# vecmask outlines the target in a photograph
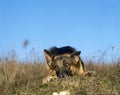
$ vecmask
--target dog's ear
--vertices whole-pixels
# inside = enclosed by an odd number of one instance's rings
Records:
[[[48,67],[51,69],[52,69],[51,65],[53,60],[53,56],[48,50],[44,49],[44,53]]]
[[[53,58],[52,54],[48,51],[49,50],[44,49],[44,53],[46,60],[47,61],[51,61]]]
[[[71,54],[71,58],[73,58],[74,59],[76,63],[80,60],[79,56],[81,52],[82,51],[76,51]]]
[[[76,51],[72,53],[71,56],[71,57],[78,56],[81,54],[81,51]]]

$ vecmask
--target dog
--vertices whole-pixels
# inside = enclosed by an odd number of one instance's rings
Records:
[[[48,49],[44,49],[44,53],[48,69],[49,69],[49,75],[52,80],[52,77],[55,78],[59,77],[58,78],[69,76],[72,76],[77,74],[80,75],[84,74],[85,70],[84,69],[84,64],[80,56],[81,52],[82,51],[78,51],[74,48],[70,46],[66,46],[62,47],[59,47],[61,48],[55,47],[51,47],[51,48],[47,50]]]

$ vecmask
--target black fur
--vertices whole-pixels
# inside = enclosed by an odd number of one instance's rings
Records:
[[[55,56],[58,55],[64,54],[67,53],[72,53],[76,51],[76,49],[70,46],[66,46],[58,48],[56,47],[51,47],[49,50],[50,53]]]

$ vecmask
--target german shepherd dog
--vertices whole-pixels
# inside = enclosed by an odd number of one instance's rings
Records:
[[[74,48],[70,46],[66,46],[64,47],[59,47],[61,48],[55,47],[53,47],[47,50],[48,49],[44,49],[44,53],[47,65],[47,66],[49,69],[50,77],[48,78],[59,78],[68,76],[72,76],[76,74],[84,74],[84,64],[80,56],[81,51],[78,51]]]

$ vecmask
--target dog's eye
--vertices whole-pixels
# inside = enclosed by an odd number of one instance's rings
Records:
[[[58,69],[58,66],[54,66],[55,69]]]
[[[69,67],[69,64],[66,64],[66,67]]]
[[[67,68],[65,69],[67,69],[71,68],[70,67],[69,63],[68,65],[67,63],[65,67]]]

